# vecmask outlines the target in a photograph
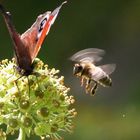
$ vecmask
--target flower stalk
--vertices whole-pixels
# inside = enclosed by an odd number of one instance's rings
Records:
[[[20,128],[19,133],[18,139],[16,140],[25,140],[26,135],[23,128]]]

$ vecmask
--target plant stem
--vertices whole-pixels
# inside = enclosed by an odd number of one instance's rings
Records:
[[[19,133],[18,139],[16,140],[25,140],[25,138],[26,136],[23,128],[20,128]]]

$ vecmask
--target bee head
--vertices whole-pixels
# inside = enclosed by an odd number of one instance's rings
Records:
[[[81,76],[83,69],[82,65],[78,64],[75,64],[73,70],[73,74],[77,76]]]

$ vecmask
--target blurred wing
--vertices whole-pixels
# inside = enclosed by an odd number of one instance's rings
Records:
[[[101,68],[105,73],[109,75],[114,72],[115,68],[116,68],[116,64],[108,64],[104,65],[98,67]]]
[[[92,75],[93,76],[91,76],[93,80],[97,81],[105,77],[106,77],[106,73],[104,72],[103,71],[101,68],[97,67],[95,69],[91,69],[90,72]]]
[[[76,53],[71,57],[70,58],[71,61],[80,62],[89,62],[94,63],[99,61],[103,58],[100,56],[104,55],[105,51],[101,49],[93,48],[87,48],[89,49],[85,49]]]
[[[38,16],[37,20],[35,22],[31,27],[31,28],[27,30],[24,34],[22,34],[21,38],[23,41],[25,45],[25,46],[29,47],[28,48],[31,56],[32,62],[37,55],[46,36],[49,32],[49,31],[57,16],[63,4],[67,2],[64,2],[52,12],[46,12],[43,14]]]
[[[116,66],[115,64],[105,64],[107,65],[97,66],[94,70],[92,69],[91,69],[90,73],[92,73],[92,78],[93,80],[97,81],[107,76],[108,75],[109,75],[115,70]]]

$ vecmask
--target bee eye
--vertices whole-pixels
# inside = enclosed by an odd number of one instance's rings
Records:
[[[82,66],[78,66],[77,68],[79,72],[80,71],[83,69]]]
[[[81,65],[77,64],[74,66],[73,73],[75,75],[81,73],[81,72],[83,69],[83,67]]]

